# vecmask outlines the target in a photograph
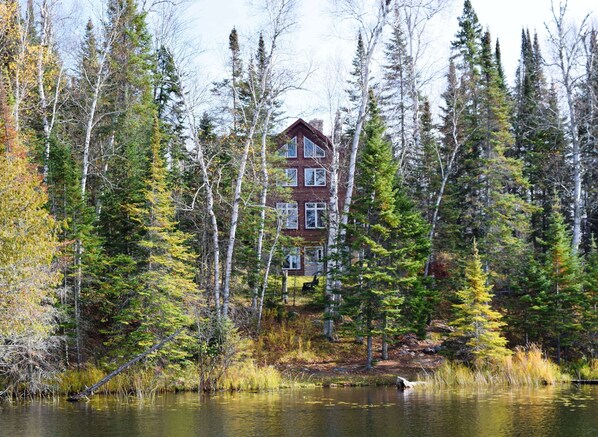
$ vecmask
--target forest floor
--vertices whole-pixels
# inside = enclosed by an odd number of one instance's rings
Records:
[[[322,309],[300,298],[296,305],[285,305],[285,315],[293,314],[294,319],[282,322],[271,318],[269,322],[270,335],[264,338],[262,346],[264,353],[259,361],[273,365],[282,372],[286,378],[302,382],[311,382],[321,385],[355,385],[394,384],[398,375],[414,381],[418,376],[434,370],[445,360],[438,352],[439,346],[448,329],[441,321],[432,321],[423,340],[412,334],[398,335],[388,349],[389,360],[381,360],[381,346],[379,338],[374,340],[374,365],[372,369],[366,369],[366,350],[365,341],[359,342],[348,332],[338,329],[336,341],[330,342],[322,336]]]
[[[432,351],[440,343],[430,340],[419,340],[411,336],[404,336],[399,344],[389,348],[389,360],[376,360],[372,369],[366,369],[365,348],[362,354],[346,357],[342,354],[336,359],[313,362],[277,364],[276,366],[286,376],[319,383],[326,385],[346,385],[381,384],[394,384],[398,375],[410,380],[416,380],[418,376],[434,370],[444,361],[443,357]],[[376,350],[378,356],[380,348]],[[340,340],[341,343],[347,340]]]

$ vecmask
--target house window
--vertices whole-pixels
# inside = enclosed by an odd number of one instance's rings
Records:
[[[309,202],[305,204],[305,223],[306,229],[315,229],[324,228],[324,220],[326,208],[326,204],[322,202]]]
[[[284,169],[284,178],[281,179],[283,180],[278,180],[277,183],[278,186],[297,186],[297,169],[295,168],[286,168],[288,169]]]
[[[298,229],[298,207],[297,203],[277,203],[277,209],[283,221],[283,227],[286,229]]]
[[[317,145],[306,137],[303,138],[304,146],[304,157],[316,158],[325,157],[325,150]]]
[[[323,168],[305,168],[304,171],[305,182],[305,186],[326,186],[326,170]]]
[[[293,137],[290,142],[286,144],[279,149],[279,155],[288,158],[296,158],[297,156],[297,138]]]
[[[298,248],[292,248],[288,250],[283,263],[283,269],[290,270],[299,270],[301,265],[300,262],[300,257]]]
[[[316,246],[314,247],[305,247],[304,252],[305,262],[306,264],[311,263],[317,264],[322,262],[324,257],[324,251],[322,246]]]

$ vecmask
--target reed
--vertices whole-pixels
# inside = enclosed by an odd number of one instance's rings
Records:
[[[583,359],[576,363],[571,366],[571,373],[575,375],[578,379],[587,380],[598,380],[598,358],[593,359]]]
[[[283,387],[283,379],[281,373],[273,367],[269,366],[265,367],[260,367],[251,361],[249,362],[237,364],[229,368],[220,380],[216,388],[219,390],[232,391],[256,391],[277,389]]]
[[[135,395],[140,398],[152,396],[160,392],[170,391],[170,383],[171,375],[166,371],[161,371],[149,368],[143,369],[130,369],[114,377],[103,386],[95,393],[102,394]],[[87,366],[80,369],[68,369],[60,376],[57,389],[59,393],[64,394],[77,393],[92,385],[103,378],[108,373],[94,366]]]
[[[532,346],[526,349],[520,348],[516,349],[513,355],[496,362],[474,367],[469,367],[463,364],[452,362],[444,362],[434,373],[423,375],[421,379],[427,382],[429,387],[478,387],[492,385],[517,386],[535,386],[553,384],[571,379],[568,375],[562,373],[557,365],[543,356],[542,351],[536,346]]]

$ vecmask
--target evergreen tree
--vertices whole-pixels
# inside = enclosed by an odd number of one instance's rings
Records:
[[[534,209],[531,216],[531,236],[536,250],[543,250],[542,243],[545,239],[548,228],[548,216],[555,191],[562,198],[566,179],[564,156],[565,138],[560,118],[556,93],[548,87],[542,67],[543,61],[538,41],[537,35],[532,39],[528,31],[522,30],[521,55],[517,73],[514,97],[515,103],[515,113],[513,119],[513,126],[515,138],[515,146],[508,152],[508,156],[516,158],[523,162],[523,175],[529,182],[529,186],[522,195],[526,196]]]
[[[365,61],[365,50],[363,38],[360,31],[357,36],[357,41],[355,54],[352,61],[352,65],[351,76],[348,82],[348,88],[345,90],[349,101],[348,105],[342,109],[345,114],[343,121],[345,128],[343,133],[346,139],[350,138],[353,134],[356,123],[356,119],[360,104],[364,82],[364,77],[363,64]]]
[[[417,275],[421,272],[427,253],[426,227],[422,219],[399,187],[396,174],[397,169],[390,144],[384,137],[385,128],[375,100],[371,94],[369,111],[370,117],[364,129],[365,143],[362,150],[355,196],[347,229],[347,239],[353,251],[358,254],[358,260],[349,265],[343,278],[344,298],[343,311],[352,316],[354,321],[353,327],[356,334],[367,338],[367,367],[372,367],[372,344],[374,336],[381,335],[383,340],[383,359],[386,355],[385,346],[393,335],[406,328],[405,313],[405,302],[412,302],[415,309],[417,297],[409,294],[420,292]]]
[[[527,188],[527,181],[523,178],[521,160],[506,156],[515,143],[511,133],[511,108],[505,85],[496,62],[496,55],[492,53],[490,33],[486,32],[482,41],[481,63],[482,69],[480,88],[480,105],[484,138],[481,144],[483,148],[481,159],[482,169],[480,176],[481,183],[480,204],[482,219],[480,233],[480,247],[485,257],[487,267],[495,274],[495,286],[505,289],[510,288],[509,276],[515,271],[519,264],[516,260],[524,255],[526,238],[528,234],[528,205],[519,193]]]
[[[401,16],[397,13],[394,21],[390,40],[386,46],[386,59],[381,104],[388,129],[388,133],[392,139],[394,154],[398,161],[400,173],[409,185],[413,184],[417,166],[421,163],[421,150],[418,150],[420,144],[417,108],[417,95],[414,95],[415,85],[415,75],[413,61],[407,50]]]
[[[582,246],[589,251],[592,236],[598,235],[598,183],[598,150],[596,146],[598,134],[598,30],[594,29],[586,35],[587,59],[585,70],[585,76],[581,84],[577,102],[578,114],[578,120],[580,120],[580,145],[584,164],[583,179],[582,178],[584,208],[586,217],[582,222],[582,231],[583,235]]]
[[[596,358],[598,344],[598,246],[593,238],[590,245],[590,251],[587,255],[585,265],[585,281],[584,285],[585,295],[584,304],[585,302],[584,315],[582,323],[585,336],[582,347],[588,351],[591,358]]]
[[[126,345],[129,353],[137,353],[143,351],[164,338],[191,324],[191,316],[198,313],[200,306],[200,300],[194,283],[193,256],[185,245],[189,237],[176,229],[174,205],[170,189],[167,184],[167,170],[164,161],[159,126],[156,118],[152,140],[152,159],[144,196],[144,207],[134,211],[142,225],[143,235],[138,244],[143,257],[136,263],[135,282],[136,286],[128,297],[124,308],[117,318],[117,322],[123,325],[122,331],[124,335],[120,340]],[[181,341],[190,342],[187,336],[179,336],[177,345],[170,345],[160,351],[160,355],[176,361],[185,357],[188,352],[181,346]]]
[[[457,292],[460,303],[453,305],[457,318],[451,322],[455,329],[450,335],[454,338],[464,340],[468,350],[476,364],[485,364],[503,358],[511,353],[506,347],[507,341],[499,331],[504,324],[501,314],[490,307],[493,296],[491,292],[492,287],[487,284],[488,276],[484,273],[481,260],[474,241],[473,258],[468,262],[465,272],[466,286]]]
[[[542,315],[546,344],[554,347],[557,361],[560,365],[563,349],[572,346],[579,337],[584,304],[583,285],[583,277],[579,258],[571,247],[571,238],[568,234],[563,218],[556,205],[554,205],[549,225],[545,269],[546,275],[549,281],[549,288],[539,294],[535,308]]]

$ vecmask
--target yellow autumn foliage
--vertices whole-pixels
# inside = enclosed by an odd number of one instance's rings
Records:
[[[56,236],[57,224],[45,208],[47,196],[37,171],[28,161],[24,147],[20,144],[12,127],[11,118],[4,85],[0,74],[0,336],[46,334],[51,324],[49,318],[52,296],[52,287],[56,284],[57,276],[52,270],[52,260],[58,246]]]

